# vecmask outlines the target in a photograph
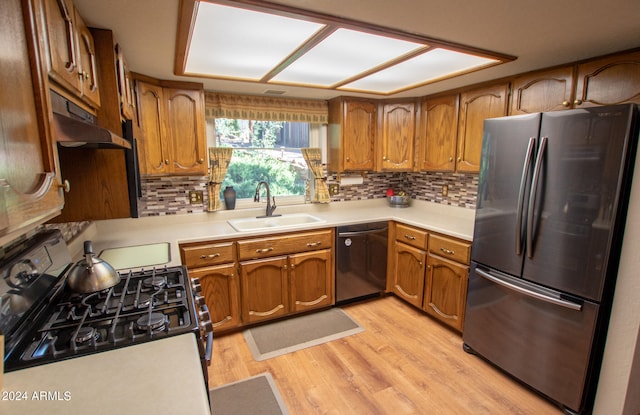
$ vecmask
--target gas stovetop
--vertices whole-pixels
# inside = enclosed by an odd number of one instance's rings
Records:
[[[55,251],[50,246],[44,249],[40,247],[24,258],[17,258],[4,267],[5,292],[0,292],[0,302],[3,306],[3,319],[13,323],[3,328],[8,331],[6,345],[5,368],[9,371],[131,345],[199,330],[191,284],[186,269],[180,266],[138,270],[120,273],[120,282],[112,288],[93,293],[83,294],[72,292],[64,283],[66,268],[57,276],[46,273],[51,263],[56,264]],[[18,304],[28,304],[19,309]]]

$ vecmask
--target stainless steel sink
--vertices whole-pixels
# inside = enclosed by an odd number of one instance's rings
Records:
[[[302,213],[298,214],[287,214],[279,216],[246,218],[229,220],[227,221],[235,230],[240,232],[255,231],[267,229],[274,229],[298,226],[308,224],[325,222],[325,220],[309,214]]]

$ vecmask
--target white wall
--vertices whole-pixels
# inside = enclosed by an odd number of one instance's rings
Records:
[[[611,319],[607,337],[602,368],[597,391],[593,415],[635,415],[640,414],[640,391],[633,390],[638,381],[633,378],[639,376],[640,344],[638,344],[640,337],[640,157],[637,157],[635,167],[630,201],[621,255],[621,260],[615,292]]]

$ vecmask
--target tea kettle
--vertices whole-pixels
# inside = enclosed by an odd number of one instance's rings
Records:
[[[81,293],[91,293],[103,290],[111,287],[117,284],[120,280],[120,276],[111,265],[99,258],[95,257],[91,241],[84,241],[84,259],[76,263],[69,273],[67,280],[67,284],[71,290]]]

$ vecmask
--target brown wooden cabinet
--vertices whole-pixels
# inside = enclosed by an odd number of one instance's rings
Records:
[[[470,254],[470,243],[435,234],[430,234],[428,244],[427,270],[423,304],[422,308],[430,315],[459,331],[462,331],[466,301]]]
[[[163,81],[155,84],[138,80],[137,84],[139,121],[142,132],[139,142],[140,168],[141,174],[150,175],[199,175],[203,176],[207,174],[204,102],[204,92],[201,84],[195,84],[197,89],[180,88],[178,84],[173,83],[174,87],[163,86]]]
[[[377,103],[363,100],[341,98],[337,98],[329,101],[328,158],[328,170],[334,172],[357,171],[372,171],[375,167],[375,146],[377,131]]]
[[[124,118],[133,120],[137,118],[137,112],[135,98],[134,80],[130,71],[121,45],[117,44],[116,43],[115,48],[117,75],[118,94],[120,101],[121,114]]]
[[[385,103],[382,107],[382,119],[381,123],[382,133],[380,149],[380,153],[379,170],[386,171],[411,171],[414,166],[415,130],[415,104],[412,102],[404,102],[402,103]]]
[[[295,254],[289,256],[291,306],[291,312],[299,312],[322,307],[329,306],[334,303],[334,276],[332,264],[332,252],[330,249]]]
[[[47,50],[48,71],[50,77],[58,86],[80,98],[93,109],[100,107],[100,95],[97,74],[95,49],[92,36],[81,17],[77,12],[71,0],[38,0],[43,3],[37,7],[35,17],[45,29]]]
[[[458,124],[456,171],[461,172],[479,172],[480,164],[484,119],[507,115],[507,108],[509,88],[509,84],[498,84],[461,92],[460,99],[460,110]]]
[[[43,58],[38,47],[32,43],[33,35],[39,28],[24,23],[22,7],[31,7],[30,1],[7,0],[2,5],[3,23],[0,27],[0,70],[2,76],[2,86],[0,90],[0,171],[0,245],[5,244],[30,229],[59,214],[64,202],[62,191],[58,187],[59,183],[54,142],[48,116],[48,92],[46,86],[46,71],[41,64]]]
[[[203,295],[212,320],[213,327],[216,332],[235,328],[241,325],[239,284],[237,275],[236,244],[232,241],[225,241],[221,242],[185,244],[180,246],[181,259],[183,264],[187,266],[190,278],[199,280]]]
[[[288,269],[288,263],[286,255],[270,258],[240,262],[240,270],[242,293],[242,320],[246,323],[251,323],[283,316],[289,314]]]
[[[574,97],[574,65],[532,73],[516,77],[512,83],[512,92],[510,110],[510,115],[535,113],[539,112],[560,110],[572,108]]]
[[[576,108],[627,103],[640,103],[640,50],[632,53],[622,54],[597,59],[577,65],[576,88],[575,100],[574,104]]]
[[[393,244],[392,257],[389,262],[390,265],[391,285],[388,289],[398,296],[416,307],[421,307],[423,299],[426,264],[427,231],[403,224],[395,223],[392,229]]]
[[[421,102],[419,120],[419,130],[417,136],[417,169],[423,171],[436,171],[451,172],[455,171],[458,107],[459,98],[457,94],[425,99]]]

